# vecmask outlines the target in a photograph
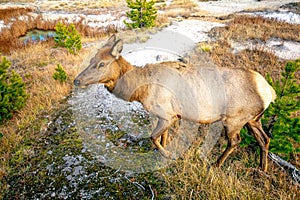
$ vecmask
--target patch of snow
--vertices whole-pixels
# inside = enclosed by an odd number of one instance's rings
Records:
[[[29,17],[25,15],[26,16],[23,15],[21,16],[20,17],[19,15],[18,20],[24,21],[28,21],[29,19]]]
[[[289,41],[285,41],[280,39],[270,39],[264,44],[259,44],[253,41],[241,42],[231,42],[231,46],[234,48],[233,53],[238,53],[243,50],[247,49],[251,50],[258,49],[264,49],[264,50],[273,52],[277,57],[284,59],[290,60],[294,60],[300,58],[300,42]]]
[[[109,13],[108,14],[94,15],[74,14],[68,14],[48,13],[44,13],[42,17],[44,21],[54,21],[62,19],[62,20],[66,20],[67,23],[76,23],[80,21],[82,21],[82,23],[87,25],[91,27],[92,28],[104,28],[113,25],[121,29],[125,28],[125,26],[122,21],[126,19],[122,12],[115,15],[113,15]]]
[[[291,60],[299,59],[300,57],[300,42],[289,41],[285,41],[276,39],[272,39],[267,41],[266,46],[273,50],[276,56],[277,56],[280,58]]]
[[[2,29],[11,28],[12,24],[12,22],[11,22],[7,24],[4,23],[4,21],[0,20],[0,31],[1,33]]]
[[[262,16],[266,18],[276,19],[282,21],[293,24],[300,24],[300,15],[292,12],[270,12],[272,13],[264,12],[260,12],[256,13],[253,14],[257,15]]]
[[[210,39],[207,33],[213,28],[216,27],[221,27],[225,26],[225,25],[221,23],[204,21],[194,20],[182,20],[184,21],[176,22],[175,22],[170,26],[165,29],[184,35],[192,40],[196,43],[210,40]]]
[[[84,21],[87,21],[87,25],[93,28],[99,28],[108,27],[112,25],[113,25],[118,28],[120,29],[124,29],[125,27],[124,23],[122,22],[126,19],[128,19],[124,16],[120,17],[122,18],[117,19],[113,19],[104,21],[90,20],[88,18]]]
[[[116,16],[114,16],[111,14],[102,14],[100,15],[86,15],[86,20],[91,21],[100,21],[98,22],[112,21],[116,19]]]
[[[179,22],[175,22],[170,26],[155,34],[149,35],[150,39],[143,43],[124,44],[123,51],[123,56],[132,64],[138,66],[142,66],[148,63],[155,63],[165,61],[174,61],[185,56],[195,47],[196,43],[210,40],[208,33],[212,28],[220,26],[224,26],[224,24],[213,22],[202,21],[196,20],[184,20]]]
[[[176,60],[180,57],[176,53],[168,52],[164,49],[153,48],[142,48],[144,49],[139,49],[132,52],[130,52],[124,55],[124,57],[127,61],[136,66],[144,66],[145,64],[161,62],[165,61]]]
[[[279,8],[281,6],[285,4],[295,2],[299,2],[299,0],[282,0],[278,1],[266,0],[259,1],[255,0],[219,0],[219,1],[197,2],[195,2],[198,6],[200,10],[208,11],[209,15],[218,16],[227,15],[243,11],[252,10],[272,9],[275,10]]]
[[[166,6],[170,6],[173,1],[174,0],[168,0],[164,3],[166,3]]]
[[[3,27],[4,29],[6,27],[3,20],[0,20],[0,33]]]
[[[241,0],[236,0],[228,1],[225,0],[221,1],[217,1],[201,2],[197,2],[198,5],[200,9],[205,10],[212,14],[217,15],[232,14],[230,13],[239,12],[245,10],[249,5],[249,1]],[[253,2],[254,4],[254,1]]]
[[[62,19],[67,21],[69,23],[75,23],[80,21],[83,16],[84,18],[84,15],[78,14],[74,14],[70,13],[68,14],[52,13],[43,13],[42,15],[42,19],[45,21],[54,21]]]

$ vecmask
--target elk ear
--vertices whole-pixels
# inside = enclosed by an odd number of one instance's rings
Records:
[[[113,45],[116,41],[116,36],[114,33],[108,40],[105,46],[113,46]]]
[[[112,47],[110,52],[112,56],[113,56],[117,59],[119,58],[121,51],[122,53],[123,46],[123,42],[122,40],[118,40],[113,46],[114,47]]]

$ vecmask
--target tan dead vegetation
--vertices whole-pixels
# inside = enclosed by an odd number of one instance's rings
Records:
[[[271,19],[267,19],[260,17],[256,17],[245,15],[236,15],[226,27],[216,28],[211,31],[211,35],[217,38],[217,42],[211,42],[212,50],[210,51],[210,55],[213,60],[218,66],[235,67],[243,67],[253,69],[259,72],[264,76],[269,72],[274,80],[278,80],[285,63],[285,61],[280,59],[270,50],[263,47],[257,47],[252,50],[246,49],[235,54],[231,45],[231,41],[245,41],[252,40],[261,43],[273,38],[279,38],[283,40],[300,41],[300,25],[296,24],[291,24]],[[296,77],[300,80],[300,73],[296,73]]]
[[[164,14],[158,14],[156,19],[155,22],[156,26],[159,27],[163,27],[168,26],[171,22],[171,21],[168,15],[163,13]]]
[[[278,79],[282,70],[284,66],[285,61],[278,59],[273,52],[264,48],[257,48],[250,50],[246,49],[239,52],[235,53],[233,48],[229,42],[223,40],[219,40],[214,42],[202,42],[198,44],[198,45],[188,58],[188,62],[198,65],[198,63],[207,63],[212,62],[220,67],[239,68],[243,68],[252,69],[258,72],[264,76],[269,72],[273,78]]]
[[[111,10],[119,7],[126,6],[126,1],[124,0],[110,0],[92,1],[86,0],[78,1],[80,0],[71,1],[73,0],[65,1],[54,0],[50,1],[45,1],[40,4],[40,9],[44,10],[45,11],[64,11],[69,10],[67,11],[76,13],[79,12],[89,14],[102,14],[98,12],[102,9],[107,10]]]
[[[164,15],[165,15],[172,18],[180,17],[184,18],[188,18],[194,13],[196,13],[196,5],[194,1],[190,0],[175,0],[171,2],[170,5],[167,5],[165,1],[157,1],[156,6],[158,9],[163,11]]]
[[[212,44],[212,50],[210,51],[210,55],[214,63],[219,66],[230,67],[236,67],[249,68],[259,72],[264,76],[269,73],[273,76],[271,77],[278,79],[282,70],[284,66],[284,61],[280,60],[269,50],[264,49],[244,50],[236,54],[234,53],[232,48],[230,44],[225,41],[219,41]]]
[[[173,165],[171,169],[166,169],[162,171],[162,174],[167,186],[171,199],[237,199],[241,200],[252,199],[278,199],[291,200],[300,198],[300,190],[288,177],[277,168],[271,165],[268,173],[264,173],[253,166],[253,163],[258,163],[258,158],[254,156],[254,152],[248,153],[239,149],[233,158],[230,158],[225,166],[221,169],[216,168],[200,159],[196,152],[198,147],[192,147],[182,158],[177,160]],[[212,155],[207,158],[214,160]]]
[[[31,3],[36,1],[34,0],[1,0],[1,3],[9,3],[7,2],[11,3],[13,2],[16,3]]]
[[[24,36],[27,32],[27,31],[35,29],[46,30],[53,30],[55,26],[56,22],[45,21],[43,20],[41,15],[34,17],[28,10],[24,11],[22,10],[24,9],[18,7],[19,11],[15,9],[13,13],[16,13],[16,17],[18,18],[14,18],[9,12],[3,13],[2,17],[8,19],[9,17],[13,17],[5,24],[10,24],[10,25],[4,28],[2,28],[0,35],[1,35],[0,42],[0,52],[5,53],[9,53],[10,51],[11,50],[22,47],[22,43],[18,40],[19,37]],[[20,16],[17,15],[20,14]]]
[[[264,41],[266,41],[271,38],[280,38],[284,40],[300,41],[300,24],[294,24],[292,25],[289,23],[273,19],[269,19],[258,16],[242,15],[237,15],[232,17],[233,18],[226,28],[215,28],[212,34],[222,40],[228,40],[245,41],[254,39]]]
[[[182,8],[177,8],[175,9],[170,9],[169,11],[169,9],[165,11],[165,15],[169,16],[167,17],[176,18],[176,17],[189,18],[191,15],[192,11],[190,9]]]
[[[11,24],[0,31],[0,52],[7,54],[16,49],[24,47],[24,44],[17,38],[24,36],[28,31],[36,29],[41,30],[54,30],[58,20],[65,24],[68,24],[67,19],[62,19],[50,21],[44,20],[41,14],[33,14],[34,7],[29,7],[16,6],[6,9],[0,10],[0,19],[5,19],[5,24]],[[114,25],[110,25],[104,28],[94,28],[89,26],[83,22],[85,18],[81,17],[79,21],[75,22],[74,24],[78,32],[84,37],[99,38],[103,37],[108,34],[112,33],[116,33],[119,29]],[[169,16],[165,14],[159,14],[156,20],[157,27],[162,27],[168,25],[170,22]],[[95,5],[96,11],[89,11],[93,14],[99,14],[100,11],[98,6]],[[78,4],[87,3],[87,1],[79,2],[76,1],[70,4]],[[105,2],[100,3],[106,5],[109,7],[109,1]],[[67,3],[65,2],[60,2],[61,5]]]
[[[19,39],[19,37],[24,36],[28,31],[36,29],[41,30],[55,30],[55,27],[58,21],[60,21],[65,24],[68,24],[67,19],[62,19],[50,21],[43,19],[42,15],[36,15],[30,12],[33,11],[29,9],[17,8],[19,9],[14,9],[12,13],[8,12],[3,12],[2,17],[8,20],[11,17],[18,16],[18,18],[14,18],[9,21],[11,25],[7,27],[2,29],[0,33],[0,52],[8,54],[13,50],[24,47],[24,45]],[[74,23],[77,30],[82,36],[87,37],[102,37],[109,33],[114,33],[118,30],[113,24],[105,28],[90,28],[87,24],[83,23],[84,18],[81,18],[78,22]]]
[[[27,139],[35,137],[41,129],[47,127],[47,117],[51,112],[70,92],[73,87],[73,80],[78,71],[83,60],[89,51],[86,49],[82,49],[79,55],[70,54],[66,49],[60,48],[54,48],[54,42],[44,42],[32,45],[13,51],[7,58],[11,61],[13,69],[22,76],[24,82],[25,82],[28,95],[28,99],[26,103],[26,107],[15,114],[12,120],[6,122],[0,127],[0,131],[4,136],[0,141],[0,153],[1,157],[0,162],[0,181],[4,180],[3,178],[10,172],[9,161],[17,147]],[[52,78],[54,71],[58,63],[67,71],[68,78],[67,82],[62,84]],[[6,186],[3,181],[4,186],[0,184],[0,193],[4,190]]]
[[[195,2],[192,0],[173,0],[167,8],[169,9],[180,8],[191,8],[196,6]]]
[[[19,6],[15,7],[17,6],[9,7],[11,6],[2,6],[4,7],[0,7],[0,20],[2,20],[6,23],[11,20],[11,18],[19,17],[20,16],[25,15],[29,12],[31,12],[35,9],[33,7]]]

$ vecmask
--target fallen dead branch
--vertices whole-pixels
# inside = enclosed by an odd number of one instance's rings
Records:
[[[299,185],[300,183],[300,171],[294,166],[290,163],[284,160],[278,156],[270,152],[269,151],[268,156],[269,158],[286,173],[288,174],[291,179],[292,179],[294,183]]]

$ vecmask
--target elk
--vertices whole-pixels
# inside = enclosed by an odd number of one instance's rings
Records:
[[[209,124],[221,120],[223,124],[228,144],[225,150],[215,164],[219,168],[240,142],[240,131],[245,125],[257,141],[261,151],[260,158],[260,166],[263,171],[267,171],[267,158],[270,139],[264,131],[260,120],[264,111],[276,97],[275,91],[260,74],[252,70],[240,68],[210,67],[190,65],[175,61],[169,61],[153,64],[148,64],[141,68],[133,66],[122,57],[123,40],[116,40],[115,34],[108,39],[106,44],[98,50],[94,57],[90,61],[89,66],[80,73],[74,80],[74,85],[80,87],[86,86],[92,84],[102,83],[109,91],[119,98],[128,101],[137,101],[141,103],[145,109],[158,118],[158,122],[151,135],[151,139],[156,147],[162,155],[169,158],[172,157],[170,152],[165,149],[168,135],[168,130],[173,123],[180,119],[184,119],[202,124]]]

